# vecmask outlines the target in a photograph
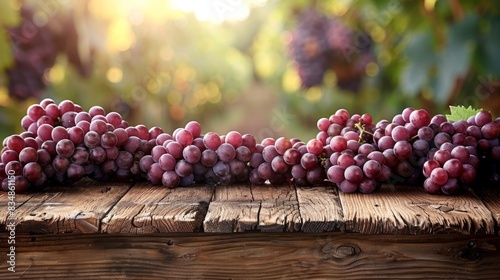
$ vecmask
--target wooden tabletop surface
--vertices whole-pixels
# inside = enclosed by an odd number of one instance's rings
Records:
[[[473,189],[456,196],[432,195],[425,193],[422,188],[390,185],[385,185],[377,192],[370,194],[344,194],[331,184],[303,187],[288,185],[263,185],[259,186],[249,185],[216,186],[200,185],[170,189],[145,183],[121,182],[96,182],[86,179],[72,186],[55,186],[38,193],[16,194],[16,232],[37,234],[88,233],[115,233],[138,234],[185,232],[231,233],[236,232],[353,232],[367,234],[423,234],[446,233],[475,234],[498,234],[500,218],[500,188]],[[8,196],[6,192],[0,192],[0,217],[1,231],[5,230],[7,218]]]

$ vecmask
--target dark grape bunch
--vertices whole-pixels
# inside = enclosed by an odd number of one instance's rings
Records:
[[[372,42],[370,37],[365,32],[355,32],[355,30],[345,24],[338,18],[329,18],[315,10],[309,9],[304,11],[300,14],[298,24],[293,33],[292,39],[290,43],[290,55],[295,61],[298,74],[304,87],[308,88],[322,84],[324,75],[328,69],[334,70],[337,78],[337,85],[340,89],[356,92],[360,89],[362,80],[364,76],[366,65],[374,60],[371,52]]]
[[[295,138],[267,138],[258,143],[254,136],[233,131],[223,135],[212,132],[203,133],[200,123],[193,120],[170,134],[157,127],[148,128],[143,125],[130,126],[117,112],[106,112],[101,106],[94,106],[87,111],[67,99],[57,104],[52,99],[44,99],[38,104],[31,104],[21,122],[24,132],[5,138],[1,152],[0,175],[3,190],[8,190],[9,181],[14,177],[16,192],[37,191],[49,184],[57,183],[69,185],[85,177],[95,180],[146,180],[152,184],[173,188],[197,183],[230,185],[237,183],[266,184],[283,184],[310,185],[319,184],[327,180],[335,184],[345,193],[372,193],[386,183],[422,186],[429,193],[456,194],[475,184],[498,185],[500,174],[500,118],[494,119],[488,111],[482,111],[467,120],[449,122],[443,114],[432,117],[423,109],[407,108],[390,121],[382,120],[375,124],[369,114],[350,114],[346,109],[340,109],[328,118],[318,119],[317,126],[319,131],[315,138],[305,142]]]

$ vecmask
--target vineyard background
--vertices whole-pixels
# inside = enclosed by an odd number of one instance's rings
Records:
[[[367,0],[282,1],[262,0],[243,1],[235,0],[188,1],[162,0],[136,1],[59,0],[27,1],[0,1],[0,133],[2,138],[21,130],[20,121],[28,106],[46,97],[56,100],[70,99],[86,108],[98,104],[107,110],[120,112],[131,124],[143,123],[149,127],[158,125],[169,132],[193,119],[199,120],[205,131],[215,131],[222,134],[232,130],[253,134],[258,138],[285,136],[311,140],[317,132],[316,119],[333,114],[338,108],[345,108],[352,112],[369,113],[377,120],[392,117],[408,106],[426,108],[430,113],[447,112],[447,105],[460,104],[490,110],[496,116],[500,115],[500,9],[494,1],[427,0],[423,1]]]

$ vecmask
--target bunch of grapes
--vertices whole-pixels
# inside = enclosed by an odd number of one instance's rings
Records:
[[[477,183],[498,184],[500,176],[500,118],[494,119],[488,111],[481,111],[467,120],[451,122],[443,115],[430,116],[425,109],[407,108],[390,121],[382,120],[375,124],[369,114],[350,114],[346,109],[340,109],[328,118],[320,118],[316,124],[319,131],[314,139],[304,142],[296,138],[267,138],[258,143],[253,135],[232,131],[223,136],[213,132],[202,133],[200,122],[192,121],[182,128],[177,128],[170,134],[157,127],[148,128],[143,125],[130,126],[117,112],[106,113],[102,107],[96,105],[87,111],[67,99],[57,104],[51,99],[44,99],[38,104],[31,105],[20,122],[25,132],[5,138],[1,152],[0,175],[3,190],[8,190],[9,180],[14,179],[16,192],[23,192],[29,189],[38,190],[50,183],[72,184],[85,177],[97,180],[146,180],[152,184],[173,188],[197,183],[230,185],[235,183],[270,184],[293,183],[297,185],[315,185],[328,180],[347,193],[357,192],[368,193],[374,192],[386,183],[423,186],[428,193],[456,194]]]
[[[69,63],[78,70],[81,76],[89,76],[92,66],[92,62],[93,50],[89,48],[89,59],[84,61],[80,56],[81,50],[78,43],[79,38],[73,17],[56,14],[50,19],[55,23],[40,25],[35,24],[34,17],[33,8],[26,5],[23,5],[19,12],[23,22],[17,26],[9,28],[8,32],[13,48],[12,52],[14,63],[12,67],[6,69],[6,74],[9,84],[9,94],[21,100],[31,97],[39,98],[47,85],[46,77],[46,73],[54,64],[59,53],[67,55]],[[53,29],[53,25],[58,27]]]
[[[290,55],[295,60],[298,73],[304,87],[308,88],[322,84],[324,75],[328,69],[332,69],[335,73],[337,77],[337,86],[342,89],[357,92],[360,88],[367,64],[374,60],[371,52],[372,42],[370,37],[365,32],[357,32],[345,24],[338,18],[328,18],[324,15],[314,10],[306,10],[300,15],[298,25],[293,34],[290,44]]]
[[[163,132],[160,128],[154,127],[148,130],[144,125],[130,126],[115,112],[106,113],[101,106],[93,106],[87,113],[78,105],[68,100],[63,101],[57,105],[52,99],[45,99],[39,104],[31,105],[21,123],[25,131],[19,135],[13,135],[4,139],[4,147],[1,152],[0,175],[2,182],[2,187],[5,191],[8,186],[7,175],[12,175],[16,177],[16,191],[23,192],[29,188],[40,189],[52,182],[71,184],[78,181],[86,176],[96,180],[142,178],[146,176],[139,167],[139,162],[145,155],[150,153],[156,142],[156,137]]]

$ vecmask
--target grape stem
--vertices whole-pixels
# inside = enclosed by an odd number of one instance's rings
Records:
[[[362,137],[363,137],[364,134],[369,134],[367,135],[373,136],[373,133],[370,132],[366,130],[365,129],[364,125],[360,123],[356,123],[354,126],[360,131],[358,143],[362,143],[363,141]]]

